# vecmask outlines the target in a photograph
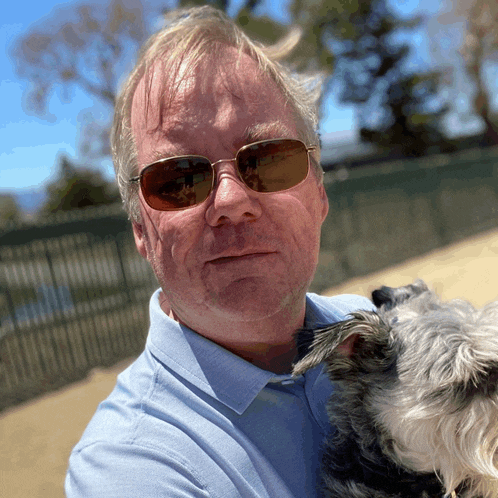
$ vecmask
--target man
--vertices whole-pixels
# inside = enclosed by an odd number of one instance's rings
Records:
[[[210,7],[181,12],[147,43],[118,100],[112,138],[115,167],[123,198],[131,217],[137,248],[153,267],[161,288],[151,298],[151,324],[145,352],[119,378],[116,388],[98,410],[71,457],[66,483],[67,497],[313,497],[319,494],[319,446],[328,429],[324,405],[332,389],[320,368],[294,380],[289,373],[296,354],[295,335],[299,329],[337,321],[354,309],[372,307],[367,300],[350,296],[332,299],[306,294],[317,264],[320,229],[329,207],[322,183],[316,129],[316,98],[309,93],[310,81],[298,79],[278,64],[279,50],[261,48],[248,39],[228,18]]]

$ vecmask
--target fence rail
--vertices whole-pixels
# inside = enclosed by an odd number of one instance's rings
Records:
[[[385,268],[467,237],[498,226],[498,147],[484,149],[476,149],[450,155],[441,155],[420,159],[393,162],[346,171],[332,171],[325,174],[325,184],[330,206],[328,217],[323,226],[320,261],[312,288],[318,292],[349,279]]]

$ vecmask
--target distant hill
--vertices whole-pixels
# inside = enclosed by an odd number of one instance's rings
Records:
[[[377,152],[377,148],[372,144],[364,143],[352,140],[350,141],[346,141],[322,142],[321,159],[322,165],[325,170],[330,166],[335,165],[348,160],[355,159],[366,159],[373,156]]]
[[[46,194],[44,190],[38,189],[32,189],[28,190],[15,190],[11,192],[15,197],[21,209],[27,214],[32,214],[38,210],[46,199]]]

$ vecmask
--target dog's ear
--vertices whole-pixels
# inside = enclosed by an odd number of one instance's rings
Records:
[[[379,334],[385,337],[387,330],[378,315],[371,311],[362,311],[351,314],[352,318],[344,321],[338,322],[329,326],[315,331],[310,350],[293,368],[293,375],[299,375],[325,361],[330,364],[339,359],[350,359],[352,364],[363,356],[368,355],[374,344],[379,343]]]
[[[312,331],[304,331],[299,334],[298,343],[298,355],[299,361],[294,365],[292,375],[297,376],[316,366],[326,360],[337,347],[338,343],[339,332],[344,322],[338,322],[329,326]]]
[[[412,284],[405,286],[394,288],[383,286],[379,289],[372,291],[372,300],[377,308],[385,307],[384,309],[389,310],[409,299],[429,290],[427,286],[423,281],[419,279]]]

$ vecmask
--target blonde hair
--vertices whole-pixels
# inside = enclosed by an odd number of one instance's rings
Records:
[[[180,66],[184,63],[188,64],[188,68],[195,68],[203,61],[215,53],[219,47],[228,46],[236,48],[240,54],[246,53],[256,61],[260,70],[275,82],[293,111],[300,134],[299,138],[309,145],[318,145],[318,103],[321,91],[322,79],[320,74],[304,75],[292,71],[279,62],[289,55],[299,41],[300,32],[296,27],[280,42],[271,46],[265,46],[252,40],[228,17],[222,12],[209,6],[203,6],[190,9],[174,11],[166,18],[166,26],[148,39],[141,50],[136,64],[124,83],[116,101],[113,123],[111,131],[111,148],[118,186],[123,200],[124,207],[132,220],[140,223],[140,214],[136,184],[130,184],[129,179],[138,172],[137,149],[131,126],[131,111],[134,94],[140,81],[145,78],[146,92],[150,92],[150,85],[153,74],[153,66],[158,62],[168,68],[163,79],[161,95],[168,88],[169,97],[167,102],[161,102],[162,111],[174,98],[174,87],[167,83],[176,83]],[[321,178],[321,168],[318,161],[313,161],[314,165]],[[149,101],[146,95],[147,106]]]

